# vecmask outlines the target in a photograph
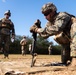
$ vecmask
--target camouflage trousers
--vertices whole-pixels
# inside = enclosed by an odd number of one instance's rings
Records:
[[[8,57],[9,51],[10,40],[10,36],[8,35],[0,35],[0,48],[3,48],[4,57]]]
[[[21,46],[22,55],[26,55],[26,50],[25,45],[23,46]]]
[[[72,57],[76,57],[76,23],[73,23],[71,27],[70,34],[71,32],[71,43],[70,43],[71,55]]]

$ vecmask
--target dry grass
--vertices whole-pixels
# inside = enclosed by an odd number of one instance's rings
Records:
[[[32,56],[31,55],[27,55],[23,56],[20,54],[9,54],[9,59],[5,59],[3,58],[4,56],[2,53],[0,56],[0,60],[2,61],[6,61],[13,60],[14,61],[19,59],[23,60],[21,59],[30,59],[30,61]],[[52,61],[50,60],[60,61],[61,60],[61,56],[59,55],[38,55],[37,57],[37,61],[39,59],[44,59],[49,60]]]
[[[5,66],[8,67],[8,66],[15,70],[16,69],[20,70],[21,71],[27,73],[24,75],[76,75],[76,68],[74,69],[75,68],[71,69],[73,68],[69,68],[65,66],[45,66],[43,65],[49,64],[53,62],[61,62],[61,56],[59,55],[38,55],[37,60],[34,67],[31,68],[30,66],[31,62],[31,55],[21,56],[23,55],[16,55],[10,54],[9,57],[9,59],[4,59],[2,54],[1,56],[0,54],[0,61],[3,62],[8,62],[4,65],[6,66],[3,65],[4,68]],[[7,63],[9,62],[12,64]],[[1,63],[0,66],[2,65]],[[6,65],[7,64],[9,65]]]

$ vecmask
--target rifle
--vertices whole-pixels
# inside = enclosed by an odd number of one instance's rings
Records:
[[[37,54],[36,51],[36,45],[37,37],[37,33],[35,32],[33,32],[32,35],[33,38],[32,47],[31,53],[32,57],[31,67],[33,67],[36,61]],[[41,28],[41,25],[40,27],[41,23],[39,19],[38,18],[35,24],[38,28]]]
[[[31,67],[33,67],[36,61],[36,58],[35,60],[37,53],[35,53],[36,45],[37,33],[33,32],[32,35],[33,39],[32,46],[31,55],[32,53],[32,58]]]

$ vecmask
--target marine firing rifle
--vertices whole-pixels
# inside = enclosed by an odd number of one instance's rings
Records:
[[[31,53],[32,57],[31,67],[33,67],[36,61],[37,54],[36,51],[36,45],[37,37],[37,33],[35,32],[33,32],[32,35],[33,38],[32,47]],[[37,19],[37,22],[36,20],[35,25],[39,28],[41,28],[40,24],[41,26],[41,23],[39,19]]]

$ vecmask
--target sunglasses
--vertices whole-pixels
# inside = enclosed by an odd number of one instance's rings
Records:
[[[44,13],[44,16],[48,16],[52,11],[52,10],[49,11]]]
[[[11,15],[8,14],[4,14],[9,16]]]

